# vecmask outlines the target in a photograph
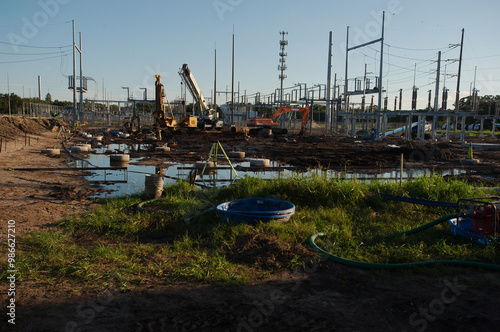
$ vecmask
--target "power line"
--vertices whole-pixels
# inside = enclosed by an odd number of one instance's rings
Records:
[[[24,25],[4,25],[0,24],[0,27],[9,28],[23,28]],[[54,26],[63,25],[68,23],[72,21],[66,21],[68,22],[56,23],[49,23],[43,25],[45,26]]]
[[[7,55],[12,55],[27,56],[44,55],[59,54],[63,52],[61,51],[59,52],[55,52],[37,53],[20,53],[4,52],[0,52],[0,54]]]
[[[0,41],[0,44],[10,45],[13,46],[29,48],[46,48],[44,49],[53,48],[57,48],[59,49],[64,48],[68,48],[73,46],[73,45],[55,46],[35,46],[23,45],[12,43]]]
[[[464,60],[471,60],[478,59],[487,58],[496,57],[500,57],[500,55],[490,55],[488,56],[483,56],[471,58],[464,58]]]
[[[10,61],[0,62],[0,64],[4,64],[19,63],[30,62],[39,61],[56,58],[58,58],[62,55],[56,55],[58,56],[47,57],[45,58],[34,59],[26,60]],[[69,55],[67,54],[61,54],[65,56]]]
[[[384,43],[384,45],[397,49],[407,50],[412,51],[435,51],[444,50],[447,48],[433,48],[427,49],[421,48],[415,49],[411,48],[407,48],[399,47],[391,45]]]

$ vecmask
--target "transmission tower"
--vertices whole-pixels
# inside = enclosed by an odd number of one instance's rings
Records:
[[[283,102],[283,84],[284,80],[287,76],[283,73],[287,68],[286,64],[285,63],[285,57],[288,55],[285,51],[285,46],[288,45],[288,40],[285,40],[285,36],[289,33],[281,30],[280,34],[282,37],[280,41],[280,52],[279,54],[280,58],[279,60],[280,64],[278,65],[278,69],[280,72],[279,78],[281,81],[281,85],[279,102],[279,106],[282,106]]]

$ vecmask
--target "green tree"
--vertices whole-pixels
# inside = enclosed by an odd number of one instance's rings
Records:
[[[18,112],[18,110],[22,108],[22,98],[15,94],[16,93],[11,93],[10,96],[10,106],[12,114],[14,114]],[[9,95],[7,94],[0,94],[0,113],[8,114],[9,110]]]
[[[50,93],[47,93],[46,98],[45,96],[45,101],[49,102],[47,103],[52,103],[52,98]]]

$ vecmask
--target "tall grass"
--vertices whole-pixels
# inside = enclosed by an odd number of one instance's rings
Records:
[[[499,245],[486,247],[452,236],[447,225],[441,225],[415,235],[404,237],[388,237],[384,235],[414,228],[453,211],[443,208],[434,208],[383,199],[375,193],[385,193],[422,199],[454,202],[463,197],[483,196],[484,192],[460,180],[447,180],[440,176],[415,179],[399,185],[387,182],[362,183],[355,180],[348,181],[316,175],[308,177],[296,175],[273,180],[245,177],[239,182],[226,188],[201,191],[181,182],[166,186],[163,197],[151,204],[169,213],[153,213],[137,211],[136,206],[142,201],[140,195],[103,200],[101,206],[91,212],[69,218],[59,223],[57,232],[40,231],[22,236],[19,257],[21,278],[81,283],[114,284],[126,289],[145,282],[174,282],[178,280],[225,283],[244,283],[256,278],[263,278],[274,271],[299,264],[314,254],[307,242],[308,237],[317,232],[324,232],[328,235],[318,241],[319,245],[342,257],[373,262],[408,262],[433,259],[459,259],[499,263]],[[214,210],[206,210],[222,202],[249,197],[270,197],[290,201],[296,205],[296,212],[287,223],[261,223],[255,226],[228,224],[219,220]]]

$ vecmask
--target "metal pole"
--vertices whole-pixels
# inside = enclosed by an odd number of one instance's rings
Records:
[[[440,72],[441,53],[439,50],[438,55],[437,69],[436,78],[435,94],[434,107],[434,111],[436,112],[438,111],[439,93]]]
[[[77,115],[76,102],[76,54],[75,49],[76,51],[75,34],[75,22],[76,21],[72,20],[73,34],[73,124],[76,125],[78,119]]]
[[[401,112],[402,108],[402,89],[400,89],[399,92],[399,109]]]
[[[332,62],[332,43],[333,33],[331,30],[329,33],[328,61],[327,76],[327,84],[325,88],[326,90],[326,110],[325,127],[325,131],[328,132],[330,128],[329,127],[331,115],[331,84]]]
[[[79,33],[79,43],[80,63],[80,105],[79,109],[80,115],[80,119],[83,123],[83,78],[82,59],[82,36],[80,31]]]
[[[332,121],[333,127],[333,132],[336,133],[337,133],[337,102],[334,108]],[[334,78],[333,95],[333,99],[337,99],[337,90],[337,75],[335,72]]]
[[[231,96],[232,94],[231,105],[231,126],[234,122],[234,24],[233,27],[232,46],[232,89]]]
[[[39,100],[41,100],[41,77],[39,74],[38,79],[38,88]]]
[[[440,50],[438,53],[437,73],[436,80],[435,95],[434,108],[434,112],[438,112],[439,96],[439,92],[440,72],[441,52]],[[433,117],[432,130],[432,139],[436,139],[435,134],[437,122],[437,118],[435,114]]]
[[[218,117],[217,114],[217,105],[216,100],[217,90],[216,86],[217,78],[217,61],[216,48],[216,44],[215,42],[214,59],[214,90],[213,105],[215,116]],[[181,96],[182,98],[182,95]]]
[[[462,29],[461,41],[460,46],[459,65],[457,79],[456,99],[455,104],[455,110],[457,111],[459,110],[460,90],[461,66],[462,64],[463,44],[464,36],[464,29]]]
[[[9,116],[11,116],[11,110],[10,93],[10,85],[9,74],[7,73],[8,92],[8,104]],[[23,109],[24,107],[24,101],[23,103]]]
[[[383,57],[384,35],[384,29],[385,15],[385,11],[383,11],[382,24],[381,39],[380,62],[379,77],[379,81],[378,102],[378,107],[376,119],[376,139],[378,139],[380,134],[380,118],[382,103],[382,93],[383,87],[382,89],[383,75]]]
[[[347,27],[346,46],[346,56],[345,73],[345,77],[344,96],[344,103],[345,107],[344,108],[344,112],[347,112],[348,110],[347,100],[348,84],[347,85],[348,79],[348,64],[349,40],[349,26]]]

